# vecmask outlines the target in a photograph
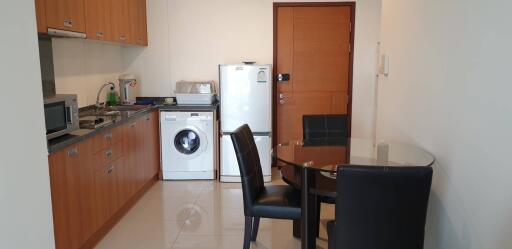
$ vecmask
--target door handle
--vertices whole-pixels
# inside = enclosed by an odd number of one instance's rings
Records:
[[[68,157],[77,157],[78,155],[79,154],[77,149],[75,148],[71,149],[70,149],[67,154],[68,154]]]
[[[285,101],[286,97],[285,94],[281,93],[279,95],[279,102],[280,104],[284,104],[287,102]]]
[[[73,21],[70,19],[64,19],[63,24],[63,26],[68,27],[73,27]]]
[[[105,135],[105,139],[110,140],[112,139],[112,133],[110,132]]]
[[[112,149],[110,149],[106,151],[105,154],[107,157],[112,157],[113,153]]]
[[[111,175],[110,174],[114,171],[114,166],[112,165],[108,167],[107,170],[107,174]]]
[[[277,77],[277,81],[282,82],[291,80],[290,79],[290,74],[278,74]]]

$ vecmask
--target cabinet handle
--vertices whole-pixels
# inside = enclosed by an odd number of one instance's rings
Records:
[[[137,126],[136,125],[135,121],[133,124],[132,122],[129,126],[133,128],[133,127]]]
[[[68,157],[75,157],[79,155],[77,154],[79,154],[77,149],[75,148],[71,149],[68,151]]]
[[[151,117],[146,117],[146,121],[150,121]]]
[[[113,154],[112,149],[110,149],[105,152],[105,153],[107,157],[112,157]]]
[[[123,35],[122,35],[118,38],[122,41],[125,41],[126,39],[127,38]]]
[[[103,32],[96,32],[96,36],[99,38],[103,38]]]
[[[112,139],[112,133],[110,133],[112,132],[108,133],[105,135],[105,139],[110,140]]]
[[[69,19],[64,19],[63,25],[66,27],[72,27],[73,25],[73,21]]]
[[[113,172],[114,168],[114,166],[112,165],[110,166],[109,166],[107,170],[107,174],[109,174],[109,175]]]

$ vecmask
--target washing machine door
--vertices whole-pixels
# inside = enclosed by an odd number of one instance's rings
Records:
[[[196,127],[192,126],[187,126],[182,129],[176,132],[173,138],[173,143],[174,148],[180,157],[187,159],[192,159],[200,156],[202,152],[206,149],[208,142],[205,134]]]

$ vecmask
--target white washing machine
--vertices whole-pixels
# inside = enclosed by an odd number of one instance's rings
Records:
[[[160,114],[161,120],[161,152],[162,158],[163,180],[214,179],[215,172],[214,169],[214,112],[164,112]]]

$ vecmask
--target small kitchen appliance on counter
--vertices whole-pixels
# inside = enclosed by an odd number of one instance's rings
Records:
[[[44,98],[44,110],[46,131],[46,135],[47,139],[55,138],[72,132],[79,129],[79,118],[78,109],[77,94],[58,94],[51,97]]]
[[[119,76],[119,83],[120,99],[120,103],[123,105],[132,105],[136,103],[136,97],[141,95],[140,94],[140,84],[136,79],[135,75],[128,74],[124,74]]]
[[[177,103],[179,105],[210,105],[214,103],[216,99],[215,86],[213,81],[198,82],[184,81],[180,81],[176,83],[176,87],[175,91]]]

